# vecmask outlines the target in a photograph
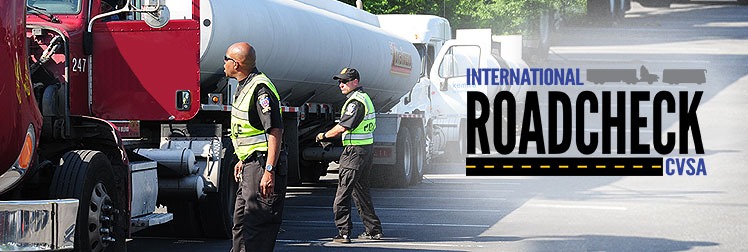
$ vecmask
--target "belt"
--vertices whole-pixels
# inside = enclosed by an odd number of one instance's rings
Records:
[[[247,157],[243,162],[260,161],[262,161],[266,159],[268,154],[267,153],[266,151],[255,151]],[[281,155],[287,154],[286,153],[285,148],[281,148],[281,152],[280,150]]]

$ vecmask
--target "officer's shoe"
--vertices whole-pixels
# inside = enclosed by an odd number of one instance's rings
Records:
[[[358,239],[378,240],[380,240],[383,236],[383,234],[381,233],[374,233],[364,232],[358,236]]]
[[[350,243],[351,241],[349,237],[349,235],[342,234],[338,234],[333,238],[333,242],[340,243]]]

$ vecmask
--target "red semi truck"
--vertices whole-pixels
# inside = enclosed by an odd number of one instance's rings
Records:
[[[47,165],[45,161],[38,158],[38,147],[42,125],[42,117],[30,79],[25,24],[26,15],[24,1],[6,1],[0,7],[0,37],[4,38],[0,46],[0,105],[3,109],[0,120],[0,251],[73,249],[73,239],[78,203],[78,199],[38,199],[47,197],[31,194],[24,194],[19,190],[14,190],[33,178],[41,170],[36,168]],[[27,199],[12,201],[8,199]]]
[[[236,81],[223,79],[222,60],[227,46],[238,41],[248,41],[258,49],[258,68],[271,76],[283,100],[286,148],[289,153],[289,181],[315,181],[326,172],[328,163],[337,159],[342,148],[323,149],[314,142],[315,135],[335,124],[345,99],[330,76],[344,67],[356,66],[379,113],[389,111],[414,87],[420,76],[421,62],[414,44],[382,29],[376,16],[336,1],[234,0],[193,0],[173,1],[155,0],[12,0],[2,4],[2,36],[10,39],[9,43],[0,43],[3,114],[0,123],[3,136],[0,169],[0,250],[53,250],[74,248],[78,251],[117,251],[125,249],[125,240],[131,233],[157,225],[180,236],[230,238],[236,185],[231,175],[236,160],[228,134],[231,104]],[[391,186],[402,186],[419,182],[428,150],[424,117],[419,111],[379,114],[375,134],[375,173],[380,173]]]

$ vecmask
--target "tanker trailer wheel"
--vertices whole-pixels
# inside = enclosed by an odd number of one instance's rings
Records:
[[[126,237],[124,233],[125,227],[121,225],[116,227],[117,223],[123,223],[120,216],[116,216],[116,209],[123,209],[117,205],[119,195],[116,191],[113,169],[107,156],[103,152],[88,150],[75,150],[64,154],[59,168],[55,170],[50,188],[50,197],[55,198],[78,198],[79,202],[75,234],[75,251],[124,251]]]
[[[396,164],[392,166],[388,166],[388,170],[389,178],[386,184],[391,187],[404,187],[410,183],[413,175],[413,168],[412,170],[414,153],[413,154],[414,146],[411,137],[411,135],[407,127],[401,127],[397,135],[397,145]]]
[[[424,169],[426,161],[426,148],[424,131],[416,125],[410,125],[408,128],[411,133],[413,133],[413,143],[414,148],[413,151],[414,157],[412,160],[412,177],[410,183],[413,185],[420,183],[422,179],[424,173]]]
[[[464,161],[467,154],[467,126],[465,120],[461,120],[458,129],[458,137],[457,141],[449,141],[446,143],[445,152],[443,155],[447,156],[447,160],[455,162],[460,162]]]
[[[238,185],[233,176],[234,165],[238,162],[238,158],[235,153],[233,145],[229,138],[223,138],[222,141],[224,149],[224,157],[221,163],[219,183],[219,188],[218,192],[207,192],[205,198],[199,202],[200,213],[200,219],[205,237],[216,238],[231,238],[231,231],[233,224],[233,215],[235,203],[237,187]]]

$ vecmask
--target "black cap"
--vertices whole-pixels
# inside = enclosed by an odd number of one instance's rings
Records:
[[[356,79],[360,80],[360,78],[359,74],[357,70],[353,68],[343,68],[340,72],[340,73],[333,76],[333,79],[336,80],[340,79],[341,80],[350,81]]]

